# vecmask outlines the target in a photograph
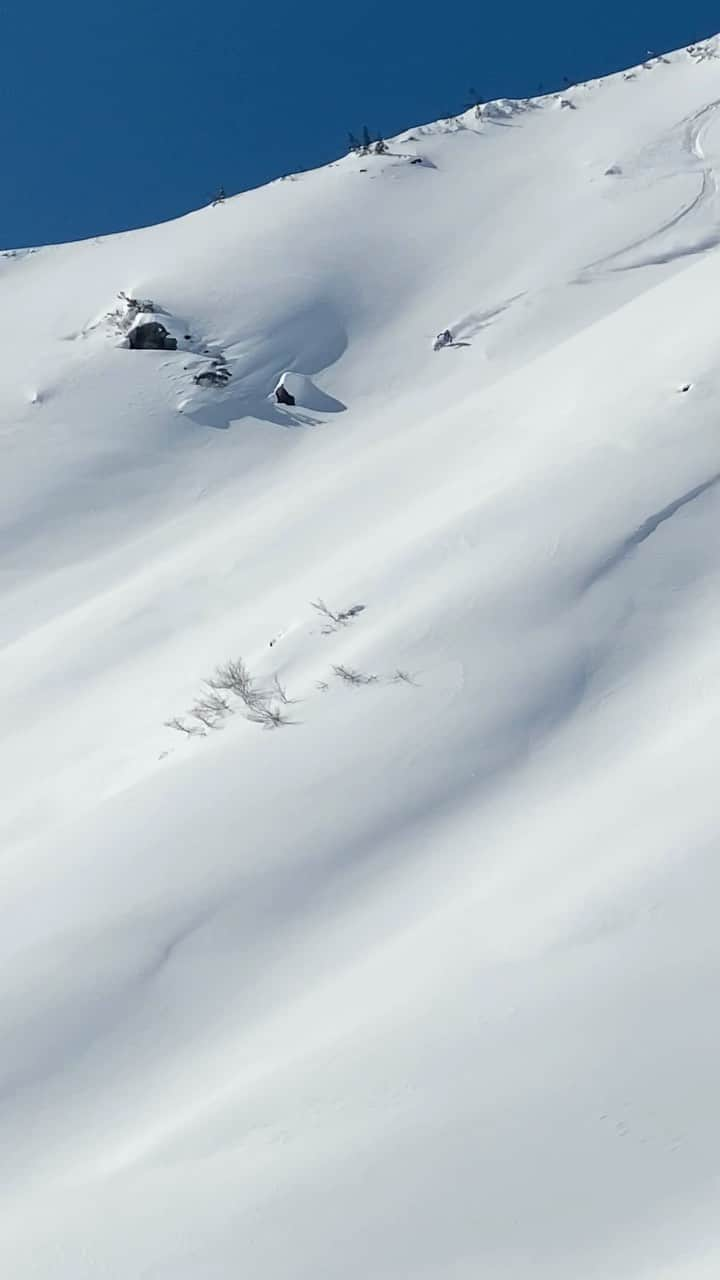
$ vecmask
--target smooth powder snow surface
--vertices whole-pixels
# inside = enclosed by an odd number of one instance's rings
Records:
[[[0,695],[2,702],[0,840],[0,1274],[21,1280],[703,1280],[720,1269],[718,732],[720,724],[720,44],[715,39],[623,74],[529,102],[502,102],[395,138],[385,156],[352,156],[153,229],[0,257]],[[242,658],[260,694],[251,713],[234,693],[213,728],[189,715],[216,667]],[[164,325],[179,349],[130,351],[126,332],[144,316]],[[281,375],[301,393],[286,407],[271,394]]]

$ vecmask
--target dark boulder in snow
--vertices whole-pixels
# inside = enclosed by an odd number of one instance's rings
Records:
[[[310,377],[304,374],[286,371],[282,374],[272,392],[277,403],[289,406],[297,405],[304,408],[321,412],[339,412],[347,407],[340,401],[318,388]]]
[[[128,344],[131,349],[138,350],[148,349],[155,350],[177,350],[177,339],[170,336],[165,326],[156,320],[135,325],[128,334]]]
[[[274,392],[276,400],[278,403],[290,406],[295,406],[295,398],[287,389],[284,384],[281,383],[276,387]]]
[[[207,386],[222,387],[226,386],[231,377],[231,373],[227,366],[215,362],[213,366],[199,373],[194,375],[193,380],[197,386]]]

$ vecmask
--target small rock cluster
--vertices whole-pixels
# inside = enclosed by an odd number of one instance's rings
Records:
[[[224,357],[215,357],[210,363],[209,367],[192,376],[195,385],[202,386],[225,387],[232,376]]]

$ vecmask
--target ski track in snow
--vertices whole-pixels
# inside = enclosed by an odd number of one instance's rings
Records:
[[[719,99],[703,107],[673,130],[673,134],[681,132],[683,137],[682,153],[691,155],[702,162],[703,166],[698,190],[695,196],[653,231],[616,252],[590,264],[581,275],[586,277],[602,271],[635,270],[650,266],[667,265],[682,258],[699,254],[720,245],[720,230],[715,229],[720,217],[720,207],[716,207],[718,194],[718,179],[714,166],[707,163],[702,138],[713,123],[720,103]],[[682,242],[677,242],[667,249],[648,252],[650,246],[658,242],[671,231],[681,227],[686,234]],[[693,233],[692,216],[702,211],[713,229],[700,235]]]
[[[624,560],[652,536],[660,527],[679,512],[716,487],[720,482],[720,473],[717,473],[671,502],[657,512],[650,515],[592,575],[587,585],[591,586],[618,567]]]

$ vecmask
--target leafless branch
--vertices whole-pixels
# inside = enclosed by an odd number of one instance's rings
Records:
[[[200,701],[209,711],[219,717],[222,717],[231,713],[232,709],[228,699],[217,692],[208,681],[208,691],[204,693]]]
[[[329,608],[321,598],[311,603],[311,605],[326,621],[326,625],[321,629],[324,635],[331,634],[345,626],[355,617],[366,608],[361,604],[355,604],[342,611],[336,612]]]
[[[186,713],[208,729],[218,729],[220,726],[220,717],[215,713],[207,708],[202,701],[199,701]]]
[[[256,708],[247,711],[244,718],[249,721],[260,725],[265,729],[273,729],[295,723],[287,715],[278,705],[260,704]]]
[[[274,694],[279,700],[282,705],[287,706],[296,704],[299,699],[292,699],[288,696],[287,691],[281,682],[277,673],[273,678],[273,686]]]
[[[205,730],[199,726],[185,724],[179,717],[175,717],[165,723],[165,726],[174,730],[184,733],[189,737],[196,736],[205,736]]]
[[[207,682],[213,690],[231,692],[243,698],[253,686],[253,680],[245,665],[241,659],[229,661],[217,668],[214,674]]]
[[[296,723],[287,716],[284,709],[294,704],[277,674],[273,677],[273,687],[269,689],[258,688],[243,661],[239,659],[229,661],[217,668],[213,676],[204,682],[205,687],[184,719],[177,717],[167,722],[168,726],[190,736],[205,736],[207,731],[220,728],[225,717],[232,715],[235,706],[229,695],[239,698],[245,709],[245,718],[266,728],[276,728],[282,725]],[[194,720],[197,724],[187,723],[187,718]]]
[[[332,669],[335,675],[346,683],[355,686],[367,685],[379,682],[376,675],[363,673],[343,665],[333,665]]]
[[[259,689],[255,685],[254,679],[241,659],[229,661],[216,669],[215,674],[207,682],[210,688],[217,691],[223,691],[232,693],[239,698],[247,707],[252,709],[265,702],[272,696],[271,692]]]
[[[402,669],[397,669],[391,679],[392,683],[405,683],[419,688],[417,681],[413,675],[407,671]]]

